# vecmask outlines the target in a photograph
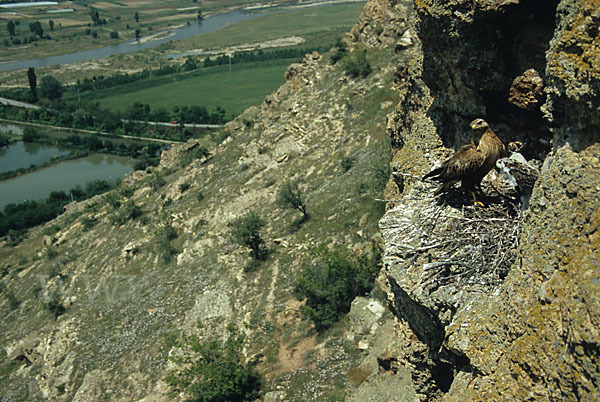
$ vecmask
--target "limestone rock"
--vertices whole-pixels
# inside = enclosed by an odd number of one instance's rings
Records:
[[[511,86],[508,99],[510,103],[522,109],[532,110],[540,107],[543,94],[543,81],[538,72],[534,69],[528,69],[520,76],[514,80]]]

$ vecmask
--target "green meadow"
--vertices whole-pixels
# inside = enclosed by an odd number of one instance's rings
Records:
[[[281,61],[231,65],[231,72],[228,66],[221,66],[199,71],[184,78],[180,76],[159,78],[154,80],[153,84],[159,84],[146,88],[142,88],[149,83],[135,83],[106,91],[110,96],[98,99],[102,106],[116,110],[123,110],[135,102],[139,102],[150,105],[153,110],[163,107],[170,111],[174,106],[195,105],[201,105],[212,111],[217,105],[223,108],[229,113],[238,114],[250,106],[260,103],[266,95],[272,92],[284,82],[284,72],[291,61],[283,60]],[[95,95],[101,95],[101,91]]]

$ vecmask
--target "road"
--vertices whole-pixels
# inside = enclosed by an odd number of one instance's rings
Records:
[[[23,102],[17,101],[10,99],[0,97],[0,103],[6,105],[25,108],[28,109],[40,109],[40,106],[35,105]]]

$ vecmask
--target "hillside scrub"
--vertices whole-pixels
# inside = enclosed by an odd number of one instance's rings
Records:
[[[173,390],[173,397],[176,393],[183,392],[192,401],[216,402],[221,401],[248,401],[255,400],[259,395],[261,383],[260,378],[252,364],[243,364],[243,356],[242,352],[244,337],[231,330],[228,337],[223,343],[218,337],[202,341],[195,337],[190,337],[181,345],[184,356],[171,359],[185,368],[168,376],[166,380]]]
[[[267,255],[267,251],[265,247],[264,242],[260,234],[261,229],[267,224],[256,212],[252,211],[234,221],[231,226],[230,236],[235,243],[250,248],[250,255],[255,260],[261,260],[265,259]]]
[[[306,304],[302,309],[303,314],[313,321],[317,330],[322,331],[330,327],[350,310],[350,306],[355,297],[369,293],[373,287],[373,280],[380,267],[380,255],[375,245],[370,256],[364,255],[358,257],[352,256],[347,252],[340,250],[329,251],[324,245],[312,251],[304,263],[296,281],[298,294],[306,298]]]

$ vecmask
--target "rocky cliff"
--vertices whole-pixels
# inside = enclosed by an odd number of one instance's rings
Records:
[[[390,207],[380,224],[385,241],[386,263],[382,276],[391,309],[398,319],[397,336],[382,360],[387,373],[400,366],[409,367],[415,388],[422,400],[518,400],[597,399],[599,391],[599,312],[598,201],[600,162],[598,111],[600,37],[598,33],[600,3],[593,1],[431,1],[415,1],[416,27],[421,48],[406,65],[399,66],[396,81],[402,99],[387,125],[395,146],[392,177],[387,190]],[[544,161],[528,210],[515,211],[501,194],[502,178],[492,171],[481,187],[488,198],[486,208],[475,207],[456,193],[434,198],[431,185],[417,179],[466,141],[467,125],[474,117],[483,117],[505,142],[522,141],[525,159]]]
[[[128,177],[122,189],[73,207],[55,221],[35,231],[20,246],[0,249],[4,287],[13,293],[0,304],[3,323],[1,380],[2,400],[182,400],[186,395],[172,395],[164,380],[177,366],[169,357],[180,352],[174,339],[187,335],[224,337],[230,323],[245,333],[244,360],[256,363],[263,378],[262,400],[514,400],[597,399],[600,296],[598,246],[600,173],[599,120],[600,3],[596,0],[408,1],[370,0],[345,40],[350,53],[365,51],[373,72],[366,77],[351,78],[330,54],[313,54],[288,68],[284,86],[211,137],[193,141],[164,153],[160,167]],[[384,265],[376,281],[379,288],[353,302],[349,315],[331,330],[317,336],[310,322],[299,313],[303,302],[294,296],[295,277],[311,246],[322,244],[364,255],[374,242],[383,246]],[[523,158],[542,167],[528,206],[522,205],[504,176],[492,171],[482,184],[482,208],[458,191],[435,197],[434,185],[419,178],[468,140],[468,122],[482,116],[505,143],[520,141]],[[229,225],[251,209],[263,216],[270,257],[258,267],[248,270],[248,253],[229,240]],[[297,180],[312,218],[300,223],[298,214],[275,203],[277,191],[288,180]],[[387,170],[392,145],[391,177]]]

